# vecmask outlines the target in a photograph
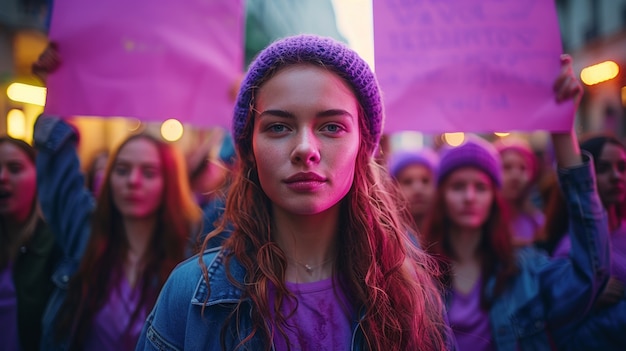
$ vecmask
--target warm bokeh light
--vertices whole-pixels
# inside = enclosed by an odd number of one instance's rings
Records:
[[[128,127],[130,131],[135,132],[133,131],[138,131],[142,124],[141,120],[140,120],[136,118],[129,118],[128,121]]]
[[[511,134],[508,132],[495,132],[494,134],[497,136],[502,138],[503,137],[509,136]]]
[[[24,140],[26,136],[26,117],[23,111],[19,109],[11,109],[7,114],[7,134],[12,137],[16,139],[20,139]]]
[[[182,137],[183,133],[183,126],[179,120],[173,119],[168,119],[162,123],[161,128],[161,134],[164,139],[168,141],[177,141]]]
[[[392,141],[392,150],[418,150],[424,147],[424,137],[422,133],[414,131],[405,131],[400,133],[394,134]]]
[[[461,144],[462,144],[465,139],[465,135],[461,132],[456,132],[458,133],[447,133],[443,134],[442,139],[443,137],[443,141],[452,146],[457,146]]]
[[[621,98],[622,104],[625,108],[626,106],[626,86],[625,86],[621,88]]]
[[[27,103],[40,106],[45,106],[46,98],[46,88],[31,85],[22,83],[13,83],[8,86],[7,91],[7,96],[12,100],[18,102]]]
[[[594,65],[586,67],[581,70],[580,76],[583,83],[587,85],[592,85],[609,80],[614,78],[618,75],[619,71],[619,66],[615,62],[611,61],[604,61],[604,62]]]

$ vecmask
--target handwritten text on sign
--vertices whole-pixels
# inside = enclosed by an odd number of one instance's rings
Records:
[[[384,96],[387,115],[385,131],[415,130],[430,133],[464,131],[479,132],[521,130],[570,130],[573,104],[556,105],[552,88],[559,71],[561,48],[560,36],[554,4],[544,0],[441,0],[374,0],[375,68]]]

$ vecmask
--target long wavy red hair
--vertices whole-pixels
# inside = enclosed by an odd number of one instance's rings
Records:
[[[517,273],[517,269],[510,225],[510,216],[507,204],[500,193],[499,189],[492,183],[494,196],[489,214],[482,228],[482,238],[479,244],[479,254],[482,259],[482,277],[496,277],[495,294],[501,293],[509,279]],[[445,202],[445,183],[449,177],[448,175],[438,186],[432,209],[425,221],[422,239],[422,244],[425,250],[431,253],[439,262],[442,273],[440,277],[443,287],[448,290],[451,286],[451,269],[450,264],[456,259],[450,241],[451,219],[448,214]],[[481,305],[486,309],[490,303],[485,299],[485,295],[481,294]],[[488,281],[488,279],[483,279],[483,290]]]
[[[375,139],[368,134],[364,112],[360,107],[359,118],[362,144],[357,157],[353,185],[341,204],[337,257],[333,268],[335,272],[341,272],[342,279],[336,282],[336,289],[341,289],[353,304],[352,308],[362,317],[359,321],[368,348],[372,350],[441,350],[446,348],[448,330],[443,317],[443,305],[435,278],[437,267],[428,255],[414,245],[414,240],[410,236],[408,210],[400,211],[398,189],[381,166],[376,163],[372,155],[377,146],[370,142]],[[270,349],[272,332],[267,325],[277,325],[277,332],[286,337],[284,331],[286,316],[276,309],[270,310],[268,285],[276,286],[275,306],[279,306],[282,300],[293,296],[286,287],[284,280],[287,263],[285,254],[272,238],[273,227],[270,201],[260,186],[251,145],[255,115],[252,108],[241,137],[235,141],[240,161],[227,197],[225,213],[221,225],[206,238],[203,247],[226,227],[226,223],[231,223],[234,228],[231,237],[224,242],[227,266],[235,259],[246,269],[246,281],[239,286],[252,304],[253,329],[243,342],[260,335],[266,342],[266,350]],[[243,299],[230,316],[236,319],[243,311]],[[200,257],[204,278],[208,281],[208,272],[204,261]],[[222,346],[228,324],[226,320],[222,334]],[[266,323],[273,318],[275,323]]]
[[[139,273],[141,297],[137,309],[132,312],[131,320],[135,319],[141,311],[151,309],[161,288],[175,265],[184,259],[190,236],[199,223],[201,212],[192,197],[182,156],[175,146],[164,142],[148,134],[138,134],[130,137],[121,144],[109,160],[101,190],[93,216],[90,237],[78,271],[71,280],[67,296],[58,321],[58,335],[62,337],[73,336],[71,342],[72,348],[80,348],[96,314],[106,302],[112,288],[120,277],[123,263],[129,249],[122,217],[113,200],[110,177],[120,151],[128,144],[139,139],[148,140],[157,148],[160,160],[164,187],[160,205],[158,209],[155,231],[144,258],[143,272]]]

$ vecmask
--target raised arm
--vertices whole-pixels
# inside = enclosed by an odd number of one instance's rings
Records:
[[[561,55],[561,71],[554,85],[554,90],[557,102],[562,103],[567,101],[573,98],[576,108],[581,100],[583,90],[580,83],[573,73],[572,64],[572,58],[568,55]],[[551,134],[558,167],[563,168],[569,168],[581,165],[582,162],[578,140],[573,126],[569,132],[561,133],[556,132]]]
[[[554,259],[543,271],[541,284],[545,289],[544,298],[548,307],[549,322],[554,330],[555,342],[560,343],[563,337],[570,337],[562,332],[587,314],[608,279],[610,266],[608,237],[609,235],[607,217],[597,192],[593,163],[589,154],[581,155],[576,134],[573,128],[567,133],[553,133],[552,137],[558,166],[559,184],[565,200],[570,220],[569,226],[572,246],[568,259]],[[557,102],[564,102],[573,98],[576,107],[582,95],[582,86],[573,73],[571,58],[565,54],[561,59],[561,70],[554,87]]]
[[[85,179],[80,170],[80,163],[76,151],[76,144],[78,140],[78,135],[75,129],[63,120],[52,116],[41,115],[36,122],[34,130],[34,145],[38,152],[36,162],[39,201],[46,221],[50,225],[65,256],[77,262],[81,259],[89,236],[91,215],[95,205],[94,197],[85,186]]]

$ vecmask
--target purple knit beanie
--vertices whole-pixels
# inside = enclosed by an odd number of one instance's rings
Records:
[[[443,150],[440,160],[438,178],[437,180],[438,184],[442,184],[446,177],[456,170],[463,167],[475,167],[487,173],[493,181],[496,187],[500,188],[502,184],[502,169],[500,156],[494,146],[490,143],[482,138],[469,136],[463,144]]]
[[[528,142],[524,139],[519,138],[514,136],[512,137],[511,136],[504,138],[500,139],[494,143],[495,148],[496,148],[501,156],[505,152],[510,151],[514,151],[521,155],[527,160],[529,168],[531,172],[531,182],[536,181],[539,175],[539,166],[537,158],[532,148]]]
[[[392,153],[389,158],[388,165],[389,174],[396,179],[398,175],[405,167],[411,165],[422,165],[426,167],[435,175],[438,173],[439,157],[435,151],[429,148],[424,148],[419,150],[403,150]]]
[[[283,68],[297,63],[310,63],[327,68],[345,79],[354,91],[358,101],[364,109],[367,120],[368,133],[364,133],[372,138],[366,145],[372,147],[371,154],[375,151],[380,139],[384,122],[383,105],[377,79],[366,62],[354,51],[335,39],[314,35],[296,35],[277,40],[259,53],[250,65],[240,87],[236,102],[232,125],[232,130],[235,143],[238,147],[242,147],[242,136],[251,108],[255,91],[271,76]]]

